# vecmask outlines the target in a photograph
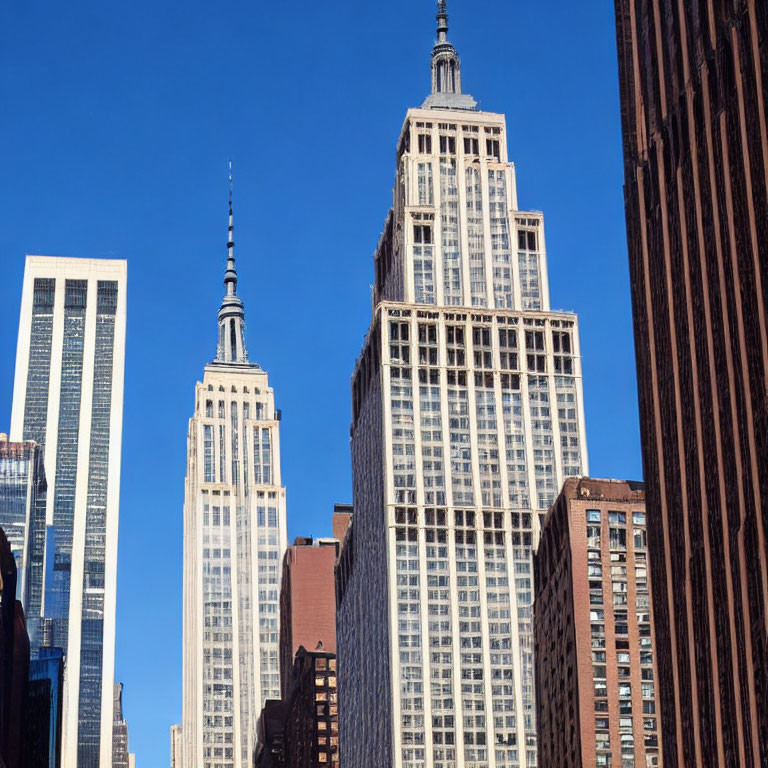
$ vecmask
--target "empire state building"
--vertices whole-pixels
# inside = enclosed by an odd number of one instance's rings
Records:
[[[287,545],[285,490],[281,484],[279,417],[267,372],[249,360],[245,340],[245,311],[238,293],[234,251],[232,202],[230,193],[228,254],[224,279],[225,295],[218,313],[218,349],[214,361],[205,366],[203,380],[196,385],[194,413],[189,422],[184,514],[183,765],[187,768],[251,768],[257,720],[265,699],[280,697],[278,618],[280,565]]]
[[[440,0],[431,66],[431,93],[421,107],[408,110],[398,140],[393,202],[375,253],[373,317],[352,378],[352,445],[354,520],[338,569],[338,633],[341,765],[371,768],[532,768],[537,762],[533,630],[533,557],[542,519],[566,476],[588,474],[577,316],[550,309],[544,214],[519,208],[515,165],[508,158],[506,117],[481,110],[463,88],[460,57],[448,38],[447,2]]]

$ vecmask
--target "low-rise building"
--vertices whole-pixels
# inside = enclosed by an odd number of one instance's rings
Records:
[[[652,768],[662,765],[657,711],[656,662],[653,646],[653,622],[647,548],[645,498],[642,483],[584,478],[568,478],[546,519],[535,561],[535,619],[537,708],[539,768],[583,768],[629,766]]]

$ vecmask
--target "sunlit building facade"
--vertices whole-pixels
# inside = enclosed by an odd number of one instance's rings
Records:
[[[532,768],[537,760],[533,652],[533,557],[542,518],[566,477],[588,472],[577,316],[550,310],[543,215],[518,208],[515,167],[508,159],[505,116],[477,110],[474,99],[462,91],[460,58],[449,41],[445,2],[438,3],[438,39],[432,56],[432,93],[421,108],[408,110],[398,144],[393,205],[375,255],[374,311],[371,326],[354,371],[352,441],[354,517],[337,572],[341,765],[383,768]]]
[[[219,312],[219,341],[216,359],[205,367],[203,381],[196,386],[194,414],[189,423],[184,520],[183,756],[184,768],[244,768],[252,765],[259,713],[266,699],[279,699],[279,611],[280,569],[287,542],[285,514],[285,489],[281,486],[279,416],[266,371],[249,360],[245,344],[244,302],[238,297],[230,203],[230,233],[225,281],[226,294]]]
[[[10,440],[16,442],[35,441],[42,449],[47,479],[45,554],[40,616],[29,616],[34,641],[64,649],[66,659],[63,714],[62,764],[79,768],[109,768],[112,758],[112,736],[117,554],[126,320],[127,263],[123,260],[83,259],[27,256],[24,278],[17,352]],[[41,620],[43,630],[34,629]]]

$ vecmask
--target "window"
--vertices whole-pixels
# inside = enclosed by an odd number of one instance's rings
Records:
[[[499,342],[500,350],[501,368],[507,370],[518,370],[517,339],[517,332],[513,329],[499,328]]]
[[[546,372],[546,357],[543,331],[539,331],[525,330],[528,371]]]
[[[432,163],[419,163],[417,171],[418,193],[418,205],[434,205],[433,181]]]
[[[556,373],[569,375],[573,374],[573,364],[571,338],[570,332],[552,332],[554,360],[554,368]]]
[[[432,154],[432,142],[431,135],[427,134],[419,134],[418,139],[418,150],[420,154]]]
[[[214,455],[213,432],[213,427],[209,425],[204,425],[204,482],[215,482],[214,467]]]
[[[592,523],[600,523],[601,519],[601,514],[600,510],[587,510],[587,522]]]
[[[440,154],[446,155],[447,154],[452,155],[456,155],[456,138],[452,136],[441,135],[439,141],[440,139]]]
[[[464,153],[468,155],[472,155],[476,156],[479,155],[479,142],[478,138],[466,137],[464,139]]]
[[[486,151],[487,157],[495,160],[499,162],[501,158],[500,151],[500,141],[497,139],[486,139]]]
[[[518,246],[519,250],[526,250],[535,252],[538,250],[537,245],[537,232],[534,230],[518,230]]]
[[[609,535],[610,549],[613,551],[626,551],[626,528],[609,528]]]
[[[205,413],[207,418],[213,418],[213,402],[209,399],[206,403]]]

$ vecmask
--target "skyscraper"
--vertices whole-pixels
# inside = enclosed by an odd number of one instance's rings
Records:
[[[616,480],[568,478],[548,515],[535,560],[535,610],[537,707],[540,768],[587,768],[609,766],[648,768],[661,765],[657,705],[658,684],[652,638],[653,618],[650,602],[651,587],[648,571],[645,502],[642,484]]]
[[[45,550],[47,485],[41,447],[34,442],[10,443],[5,434],[0,434],[0,525],[5,531],[17,566],[18,578],[17,582],[18,598],[22,603],[27,619],[27,627],[32,647],[39,647],[41,642],[42,601]]]
[[[25,269],[18,341],[10,440],[14,442],[35,441],[42,447],[47,478],[45,569],[42,598],[43,630],[45,643],[65,649],[67,670],[64,695],[62,764],[82,768],[105,768],[111,764],[116,584],[126,313],[126,261],[28,256]]]
[[[281,485],[279,426],[280,418],[266,371],[249,360],[245,342],[245,305],[237,294],[231,198],[230,194],[228,255],[224,281],[226,293],[218,313],[218,351],[214,361],[205,366],[203,381],[196,386],[194,414],[189,423],[184,522],[183,758],[185,768],[251,768],[258,718],[266,698],[280,698],[278,618],[280,567],[286,547],[285,490]]]
[[[505,116],[477,110],[474,98],[463,92],[461,62],[449,38],[446,2],[438,2],[438,38],[432,54],[432,92],[421,108],[409,109],[399,138],[393,204],[375,255],[373,319],[353,375],[352,445],[354,516],[338,569],[338,629],[341,765],[375,768],[527,768],[537,765],[533,667],[532,556],[543,516],[565,477],[587,472],[578,329],[574,314],[550,311],[543,215],[518,209],[515,166],[508,161]]]
[[[715,0],[705,3],[680,3],[669,0],[615,0],[625,161],[625,194],[643,448],[659,671],[665,767],[678,768],[716,764],[722,768],[757,768],[768,764],[768,376],[768,125],[766,99],[768,84],[768,5],[762,0]]]

